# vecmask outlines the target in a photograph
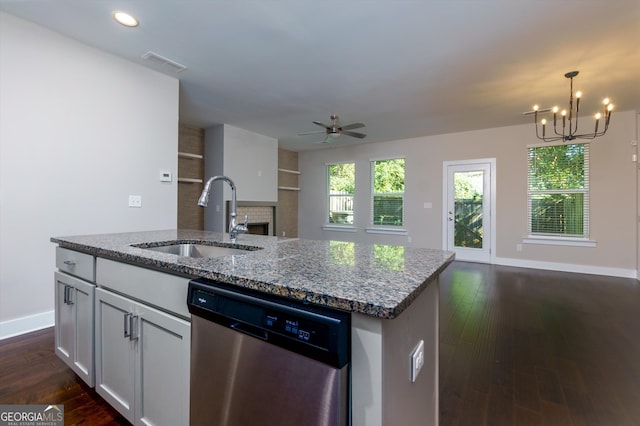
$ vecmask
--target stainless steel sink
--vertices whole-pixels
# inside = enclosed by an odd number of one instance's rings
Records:
[[[148,250],[176,255],[180,256],[196,258],[208,258],[232,255],[247,254],[258,249],[257,247],[241,248],[228,247],[220,246],[189,243],[181,243],[179,244],[174,244],[151,247],[138,247]]]

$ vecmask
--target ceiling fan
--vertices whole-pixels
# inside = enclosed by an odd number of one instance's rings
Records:
[[[329,125],[316,121],[312,122],[320,127],[324,127],[324,130],[301,133],[298,135],[305,135],[321,133],[326,133],[326,136],[324,140],[317,143],[330,143],[341,135],[345,135],[362,139],[366,137],[366,134],[351,131],[351,130],[365,127],[364,123],[354,123],[347,125],[341,125],[338,115],[330,115],[331,124]]]

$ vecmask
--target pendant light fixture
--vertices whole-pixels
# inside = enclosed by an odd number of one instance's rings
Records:
[[[532,111],[524,112],[523,115],[533,115],[537,138],[547,142],[552,142],[559,141],[568,142],[577,139],[592,139],[604,135],[609,127],[613,106],[608,98],[603,99],[603,113],[599,112],[594,115],[595,123],[593,132],[578,134],[578,118],[580,103],[580,99],[582,95],[580,91],[573,93],[573,78],[578,75],[578,71],[566,72],[565,77],[570,79],[570,87],[569,110],[561,110],[556,106],[544,109],[540,109],[538,105],[534,105]],[[546,118],[542,118],[538,122],[538,116],[550,112],[553,114],[553,128],[548,130],[549,135],[547,135],[547,126],[548,122]]]

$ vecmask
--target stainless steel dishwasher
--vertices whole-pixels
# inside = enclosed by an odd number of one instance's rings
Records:
[[[189,282],[188,305],[192,316],[191,331],[190,426],[312,425],[347,425],[351,424],[350,401],[350,314],[246,290],[241,290],[210,280],[199,279]]]

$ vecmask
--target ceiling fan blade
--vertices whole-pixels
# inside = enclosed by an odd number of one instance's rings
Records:
[[[344,126],[342,126],[342,130],[349,130],[361,128],[366,126],[362,123],[354,123]]]
[[[346,131],[342,131],[342,134],[362,139],[366,137],[366,134],[361,133],[357,132]]]
[[[320,131],[316,131],[300,133],[297,135],[301,136],[304,135],[317,134],[322,133],[326,133],[326,130],[318,130]]]
[[[325,128],[329,128],[332,126],[329,126],[323,123],[316,121],[312,121],[312,123]]]

